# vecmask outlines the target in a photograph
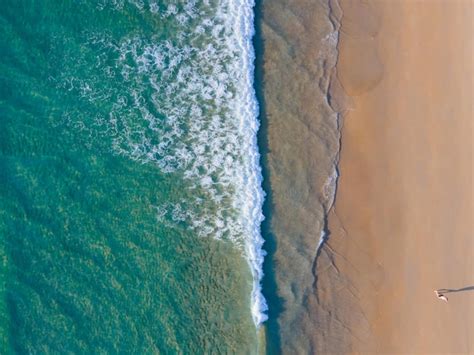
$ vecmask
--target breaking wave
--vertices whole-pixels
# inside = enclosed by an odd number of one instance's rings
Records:
[[[256,327],[266,320],[266,302],[261,292],[262,266],[265,253],[260,228],[264,195],[261,185],[262,179],[257,142],[258,120],[258,105],[253,87],[254,51],[252,46],[254,1],[250,0],[228,0],[217,3],[205,0],[176,1],[165,5],[152,1],[99,1],[98,11],[106,8],[121,12],[126,3],[154,19],[161,30],[155,37],[127,33],[118,41],[106,34],[90,32],[82,33],[87,43],[83,53],[95,57],[96,67],[101,69],[102,77],[87,76],[87,72],[76,75],[72,72],[67,73],[56,83],[61,89],[70,91],[90,105],[107,103],[108,109],[95,117],[92,125],[86,126],[80,118],[85,112],[65,112],[61,122],[85,133],[91,141],[103,143],[105,149],[138,162],[155,166],[164,174],[172,174],[186,181],[188,192],[184,198],[155,205],[157,221],[172,226],[183,223],[198,236],[230,241],[241,249],[250,266],[253,277],[252,303],[251,308]],[[76,60],[79,69],[82,61],[72,53],[70,60]]]

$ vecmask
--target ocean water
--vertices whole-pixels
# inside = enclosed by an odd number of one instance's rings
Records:
[[[127,0],[3,0],[0,9],[0,250],[2,263],[0,285],[0,338],[2,353],[62,353],[68,351],[75,353],[256,353],[258,346],[258,328],[265,319],[266,304],[260,289],[264,253],[260,230],[263,197],[256,136],[258,128],[257,107],[253,87],[253,2],[249,0],[185,0],[181,1]]]

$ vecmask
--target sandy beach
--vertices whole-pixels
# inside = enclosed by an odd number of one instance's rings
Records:
[[[267,193],[264,206],[265,220],[262,226],[262,231],[266,241],[264,247],[268,254],[265,258],[263,288],[269,307],[269,318],[265,327],[267,337],[268,353],[304,354],[316,350],[315,335],[318,329],[324,329],[325,319],[314,315],[311,309],[315,303],[317,282],[315,271],[318,244],[325,225],[325,215],[333,200],[328,187],[335,170],[336,157],[339,150],[339,130],[336,113],[329,103],[327,94],[330,81],[337,59],[337,22],[328,1],[298,0],[267,0],[257,2],[256,71],[257,93],[261,110],[260,146],[264,171],[264,187]]]
[[[318,299],[313,311],[315,317],[325,317],[328,325],[323,334],[315,335],[320,353],[378,353],[423,354],[474,353],[474,316],[473,155],[473,27],[473,2],[469,0],[426,0],[362,1],[341,0],[340,4],[343,11],[337,70],[338,78],[348,97],[345,101],[349,103],[343,119],[341,158],[339,168],[340,175],[335,205],[329,216],[330,237],[319,259],[316,272],[318,276]],[[446,293],[449,303],[437,299],[433,291],[440,288],[467,289],[457,292]]]

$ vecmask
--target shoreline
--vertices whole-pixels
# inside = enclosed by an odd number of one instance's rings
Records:
[[[262,292],[266,300],[268,308],[267,314],[268,318],[263,324],[259,332],[259,337],[264,345],[259,347],[259,353],[268,353],[280,349],[279,329],[277,321],[282,308],[281,302],[277,295],[274,265],[272,261],[276,248],[276,240],[271,232],[272,206],[272,193],[269,180],[268,163],[268,155],[269,151],[268,142],[268,118],[265,110],[264,79],[263,67],[264,57],[264,49],[262,31],[262,21],[263,17],[262,10],[264,0],[255,0],[254,11],[254,34],[252,41],[255,55],[254,68],[254,86],[255,94],[258,104],[258,117],[260,124],[257,134],[257,142],[260,155],[260,160],[259,164],[261,168],[262,178],[262,188],[265,194],[262,209],[264,218],[260,226],[261,234],[264,240],[264,248],[266,253],[263,264]]]
[[[266,196],[264,207],[265,220],[261,223],[267,254],[264,264],[263,292],[269,306],[269,318],[265,325],[267,352],[304,353],[317,348],[315,334],[322,325],[322,321],[309,315],[317,302],[316,284],[318,279],[315,270],[319,252],[318,245],[326,224],[326,215],[335,186],[328,188],[328,183],[334,175],[336,157],[339,150],[339,132],[336,114],[330,104],[329,83],[337,55],[335,51],[333,14],[329,2],[275,0],[271,1],[256,1],[256,34],[254,42],[256,53],[256,88],[260,109],[261,127],[259,133],[259,143]]]
[[[473,93],[472,38],[465,38],[473,17],[472,3],[460,0],[448,4],[438,0],[430,3],[403,1],[387,3],[372,1],[365,2],[340,0],[343,13],[337,73],[338,83],[344,88],[350,108],[343,117],[340,175],[335,203],[329,214],[330,237],[323,246],[316,272],[318,276],[318,304],[312,316],[324,319],[324,334],[316,336],[320,342],[319,352],[327,353],[366,352],[418,353],[437,352],[473,352],[474,346],[468,335],[473,330],[474,306],[470,292],[451,293],[449,305],[441,303],[433,294],[433,289],[467,287],[472,285],[472,263],[474,247],[470,234],[473,230],[472,211],[472,101]]]
[[[263,246],[265,241],[261,233],[260,225],[264,218],[263,211],[263,206],[265,198],[265,193],[262,186],[262,168],[260,164],[260,155],[258,142],[259,120],[259,105],[256,94],[255,85],[255,65],[256,55],[252,40],[255,35],[254,2],[250,0],[245,8],[238,8],[244,12],[240,15],[243,20],[240,24],[242,33],[241,46],[246,49],[243,61],[246,68],[244,82],[247,83],[245,99],[241,108],[243,126],[252,133],[250,140],[247,144],[249,163],[249,170],[241,181],[247,181],[245,197],[241,202],[252,201],[251,210],[245,209],[246,219],[252,222],[250,230],[250,240],[247,240],[245,246],[246,258],[250,268],[253,279],[251,298],[251,314],[258,334],[259,327],[268,317],[266,313],[268,309],[267,303],[262,292],[263,264],[266,253]],[[249,138],[244,133],[242,137]],[[250,118],[245,116],[250,114]]]

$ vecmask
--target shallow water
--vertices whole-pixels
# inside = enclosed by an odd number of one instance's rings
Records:
[[[264,166],[265,186],[269,194],[264,207],[266,218],[262,228],[269,253],[265,260],[264,294],[269,306],[269,319],[267,325],[267,345],[271,353],[314,353],[321,349],[326,335],[327,325],[323,309],[321,313],[314,312],[318,305],[318,276],[316,272],[321,242],[327,235],[327,212],[333,202],[337,175],[336,166],[339,152],[340,126],[336,103],[330,93],[330,84],[337,58],[338,25],[335,1],[312,1],[264,0],[259,2],[258,11],[259,15],[257,51],[261,58],[256,69],[262,86],[258,91],[262,109],[262,154]]]
[[[131,352],[150,353],[255,352],[258,344],[256,326],[265,319],[265,302],[259,290],[263,252],[259,230],[263,197],[256,145],[257,109],[252,87],[252,2],[179,1],[175,2],[131,1],[7,1],[2,2],[0,36],[0,125],[0,219],[2,268],[1,339],[4,352],[92,352]]]

